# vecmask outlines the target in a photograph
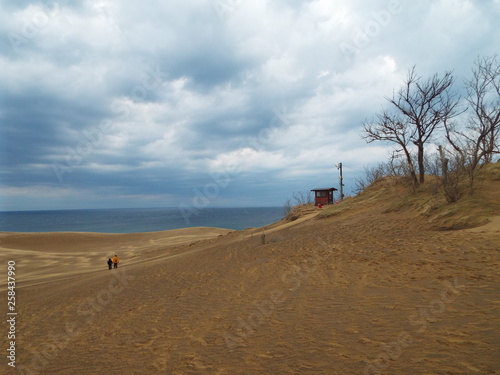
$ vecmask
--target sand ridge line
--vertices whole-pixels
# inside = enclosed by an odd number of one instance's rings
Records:
[[[500,216],[494,216],[489,218],[488,217],[489,222],[481,226],[474,228],[467,229],[463,229],[464,232],[471,233],[479,233],[496,232],[500,232]]]
[[[265,226],[257,228],[250,228],[242,232],[244,233],[248,231],[251,233],[245,233],[245,238],[250,238],[256,236],[264,234],[269,234],[273,233],[290,228],[297,225],[312,219],[319,215],[322,212],[318,211],[319,212],[310,213],[303,216],[293,221],[286,223],[272,224],[268,226]]]

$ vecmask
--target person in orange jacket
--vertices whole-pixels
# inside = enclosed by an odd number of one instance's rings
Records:
[[[118,255],[115,255],[112,260],[113,264],[113,268],[117,268],[118,267],[119,259],[117,256]]]

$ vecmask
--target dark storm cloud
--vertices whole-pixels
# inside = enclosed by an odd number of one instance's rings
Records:
[[[0,4],[0,62],[1,102],[0,199],[11,209],[60,208],[80,202],[81,207],[174,206],[184,201],[188,206],[202,189],[218,187],[211,204],[231,204],[234,197],[248,205],[271,204],[280,205],[284,189],[290,193],[334,180],[334,168],[323,166],[324,161],[343,161],[352,175],[364,165],[384,159],[389,149],[380,145],[367,145],[358,137],[361,122],[384,106],[384,98],[400,85],[408,69],[415,64],[423,76],[454,69],[460,81],[469,72],[476,55],[494,55],[498,47],[499,1],[436,0],[423,2],[395,1],[234,1],[229,8],[224,0],[157,1],[141,2],[90,1],[81,2],[53,1],[42,2],[20,1]],[[238,168],[234,174],[229,166]]]

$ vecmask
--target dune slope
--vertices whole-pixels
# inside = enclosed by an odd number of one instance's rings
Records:
[[[48,272],[53,276],[36,286],[32,274],[23,287],[23,272],[29,275],[32,264],[19,262],[18,366],[24,373],[55,374],[429,374],[500,374],[499,352],[500,342],[500,220],[493,193],[489,224],[469,229],[440,231],[433,218],[414,207],[394,209],[394,201],[401,193],[390,188],[382,194],[367,194],[354,205],[347,200],[333,209],[336,213],[316,215],[309,210],[307,216],[289,223],[283,221],[269,227],[238,232],[206,229],[182,241],[167,233],[146,234],[110,241],[106,235],[72,234],[64,245],[70,255],[75,248],[83,255],[87,248],[104,248],[103,252],[71,265],[71,272],[64,274],[54,255]],[[15,241],[5,234],[1,245],[10,249],[9,257],[22,257],[23,251],[30,251],[29,258],[43,257],[51,250],[27,239]],[[118,270],[90,269],[105,266],[101,258],[117,248],[125,255]],[[484,188],[498,191],[499,181],[492,181]],[[35,276],[43,279],[43,269],[38,269]]]

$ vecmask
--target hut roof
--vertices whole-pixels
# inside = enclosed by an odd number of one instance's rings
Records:
[[[328,188],[319,188],[313,189],[310,191],[337,191],[337,189],[332,187]]]

